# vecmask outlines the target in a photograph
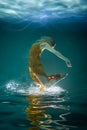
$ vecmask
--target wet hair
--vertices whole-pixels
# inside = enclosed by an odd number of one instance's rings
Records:
[[[54,40],[50,37],[46,36],[42,37],[41,38],[39,41],[40,42],[46,42],[52,47],[54,47],[56,45]]]

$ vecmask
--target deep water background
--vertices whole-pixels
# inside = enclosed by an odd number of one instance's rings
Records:
[[[41,60],[45,67],[45,71],[49,74],[60,73],[65,73],[67,72],[69,74],[67,78],[58,83],[59,86],[68,91],[68,98],[69,96],[68,105],[70,106],[70,110],[71,114],[68,118],[68,124],[76,126],[78,127],[73,128],[69,128],[70,130],[72,129],[85,130],[87,129],[87,121],[86,123],[87,117],[87,23],[84,21],[80,21],[76,22],[67,22],[57,23],[59,22],[48,23],[44,25],[37,23],[32,23],[24,29],[25,25],[11,24],[4,22],[0,22],[0,92],[1,90],[0,99],[0,124],[1,122],[0,129],[2,130],[7,129],[9,130],[14,129],[18,130],[19,129],[30,129],[30,122],[28,125],[28,122],[26,118],[26,114],[25,110],[28,104],[26,98],[20,94],[18,94],[18,95],[8,91],[6,88],[6,84],[11,81],[15,81],[21,83],[25,89],[26,91],[26,86],[30,85],[32,81],[29,74],[28,70],[29,50],[33,43],[41,37],[44,36],[50,36],[55,40],[56,44],[56,50],[60,51],[60,52],[71,60],[72,64],[72,68],[67,68],[65,63],[54,55],[47,51],[44,51],[44,52],[41,57]],[[59,129],[54,127],[53,129]],[[67,128],[61,128],[65,130]],[[46,97],[45,100],[46,102]],[[50,103],[50,98],[49,101]]]

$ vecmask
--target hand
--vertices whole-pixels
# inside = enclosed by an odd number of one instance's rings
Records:
[[[72,65],[70,61],[71,60],[68,60],[66,61],[67,67],[72,67]]]

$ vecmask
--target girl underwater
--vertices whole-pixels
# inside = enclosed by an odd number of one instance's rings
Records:
[[[58,57],[65,61],[67,66],[68,67],[72,67],[70,60],[64,56],[59,52],[54,49],[56,44],[55,44],[54,40],[50,37],[44,37],[42,38],[34,44],[32,46],[30,50],[29,65],[29,69],[31,77],[35,83],[39,85],[40,87],[40,91],[44,91],[44,88],[50,86],[54,84],[62,79],[63,79],[67,76],[66,72],[65,74],[53,74],[55,75],[48,76],[44,70],[44,68],[40,60],[40,57],[43,51],[46,50],[47,50],[54,54]]]

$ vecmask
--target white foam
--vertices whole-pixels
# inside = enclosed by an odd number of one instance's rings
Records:
[[[39,87],[33,86],[29,87],[29,88],[27,92],[27,94],[31,95],[29,94],[42,95],[50,95],[61,94],[61,92],[64,92],[64,89],[60,88],[62,87],[56,86],[52,86],[48,88],[45,88],[43,92],[40,91]]]
[[[11,92],[14,92],[27,95],[59,95],[66,90],[64,90],[64,89],[59,86],[50,86],[49,88],[45,87],[44,92],[41,92],[38,86],[37,86],[33,84],[33,83],[29,85],[31,86],[25,85],[21,84],[23,83],[14,82],[16,81],[11,81],[6,84],[6,89]]]

